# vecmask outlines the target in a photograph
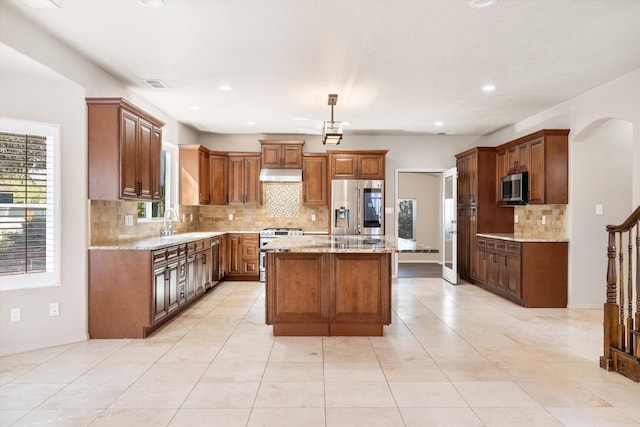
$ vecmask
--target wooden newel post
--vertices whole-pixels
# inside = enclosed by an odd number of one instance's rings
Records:
[[[609,371],[613,370],[613,364],[611,346],[617,347],[618,335],[618,323],[619,307],[616,303],[617,295],[615,259],[616,257],[615,236],[615,232],[609,231],[607,254],[608,260],[606,277],[607,281],[606,303],[604,305],[604,321],[603,325],[604,329],[603,355],[600,359],[600,367]]]

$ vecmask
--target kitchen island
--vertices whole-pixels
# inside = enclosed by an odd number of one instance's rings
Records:
[[[329,235],[325,236],[297,236],[281,237],[260,249],[267,253],[266,296],[266,323],[273,326],[273,333],[277,336],[383,336],[383,326],[391,324],[391,254],[402,252],[414,252],[435,253],[439,250],[417,244],[412,241],[386,236],[348,236]]]

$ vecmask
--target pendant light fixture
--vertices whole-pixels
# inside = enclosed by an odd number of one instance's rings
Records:
[[[334,107],[337,103],[338,94],[329,94],[328,99],[328,103],[331,107],[331,122],[324,121],[323,134],[322,139],[323,145],[337,145],[340,143],[342,136],[342,122],[338,122],[334,121],[333,111]]]

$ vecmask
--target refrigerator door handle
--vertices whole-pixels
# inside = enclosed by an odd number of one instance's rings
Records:
[[[361,204],[362,200],[360,199],[361,195],[360,188],[359,185],[356,189],[356,207],[357,213],[356,234],[361,234],[361,226],[363,219],[363,203],[361,207]]]

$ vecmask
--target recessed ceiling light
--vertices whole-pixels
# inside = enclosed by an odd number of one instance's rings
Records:
[[[136,4],[137,3],[142,6],[147,7],[160,7],[164,6],[164,0],[136,0]]]
[[[491,84],[487,84],[482,87],[482,90],[486,92],[490,92],[495,90],[495,86]]]
[[[59,8],[57,4],[50,0],[22,0],[23,3],[27,6],[34,9]]]
[[[218,86],[218,89],[224,91],[229,91],[233,89],[230,85],[223,84],[223,85]]]
[[[469,7],[473,8],[474,9],[479,9],[488,7],[493,5],[497,3],[497,0],[469,0],[469,4],[468,2]]]
[[[246,124],[250,126],[255,126],[256,124],[256,122],[252,121],[247,121]]]
[[[443,126],[444,124],[444,122],[440,121],[434,122],[434,125],[437,126]]]
[[[196,105],[193,105],[188,108],[195,111],[200,110],[200,107]]]

